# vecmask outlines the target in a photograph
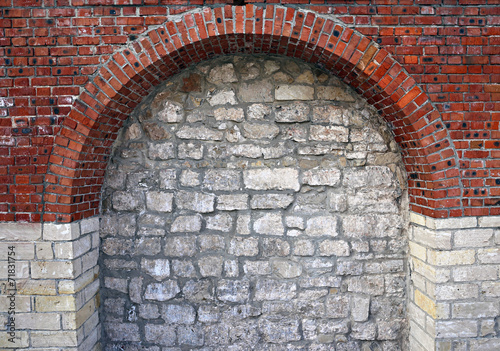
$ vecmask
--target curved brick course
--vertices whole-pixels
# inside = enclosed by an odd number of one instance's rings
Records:
[[[152,88],[168,77],[191,65],[216,55],[241,52],[258,52],[296,57],[315,64],[339,76],[372,104],[393,127],[397,142],[401,145],[410,178],[411,210],[440,217],[462,215],[456,153],[438,111],[434,109],[427,95],[404,69],[389,53],[361,34],[334,21],[311,12],[276,6],[258,7],[254,6],[238,7],[227,6],[223,8],[205,8],[188,13],[147,32],[128,48],[114,54],[85,87],[63,124],[60,134],[56,139],[46,179],[45,212],[44,220],[72,221],[98,213],[99,190],[110,147],[123,122],[131,111]]]

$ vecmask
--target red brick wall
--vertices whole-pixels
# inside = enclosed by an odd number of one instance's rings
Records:
[[[500,26],[500,1],[393,1],[389,0],[375,1],[280,1],[283,5],[325,14],[344,23],[340,27],[325,28],[327,21],[306,12],[257,7],[222,8],[205,12],[200,26],[196,16],[174,16],[201,7],[218,7],[218,1],[77,0],[38,0],[0,0],[0,170],[0,221],[33,221],[48,220],[71,221],[98,213],[100,187],[112,141],[128,113],[152,87],[147,81],[157,83],[185,66],[209,57],[211,53],[243,51],[277,52],[324,64],[346,80],[380,110],[393,129],[403,151],[408,173],[412,210],[436,217],[500,214]],[[330,50],[327,43],[313,43],[316,28],[335,44]],[[173,42],[154,49],[162,28]],[[117,55],[110,61],[111,55],[127,47],[132,52]],[[339,40],[335,39],[334,30],[338,30]],[[262,19],[262,31],[256,31]],[[258,34],[250,37],[239,33]],[[238,33],[229,33],[230,26]],[[251,39],[252,46],[244,45]],[[201,31],[207,31],[205,40]]]

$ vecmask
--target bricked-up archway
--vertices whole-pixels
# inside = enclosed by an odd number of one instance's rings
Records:
[[[266,53],[296,57],[317,65],[340,77],[373,105],[391,125],[397,142],[401,145],[407,170],[411,210],[433,217],[462,216],[457,158],[446,129],[426,94],[396,60],[372,41],[342,24],[309,11],[270,5],[263,7],[249,5],[199,9],[171,19],[164,24],[148,32],[123,51],[115,53],[83,90],[65,121],[55,142],[46,179],[44,221],[70,222],[98,214],[101,188],[111,146],[124,121],[143,98],[160,82],[189,66],[217,55],[236,53]]]

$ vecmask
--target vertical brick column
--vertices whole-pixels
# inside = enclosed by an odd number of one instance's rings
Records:
[[[34,224],[6,223],[0,224],[0,282],[2,286],[0,297],[0,320],[2,325],[13,321],[9,318],[14,317],[14,327],[0,333],[0,345],[5,349],[28,348],[34,350],[54,347],[66,350],[94,350],[98,344],[100,333],[98,310],[99,273],[97,264],[99,249],[99,219],[95,217],[70,224]],[[15,291],[10,283],[15,280]],[[15,269],[15,275],[8,278]],[[16,259],[9,261],[8,256]]]
[[[494,322],[500,315],[500,285],[499,278],[500,256],[500,217],[468,217],[444,219],[436,219],[411,213],[410,248],[411,287],[409,309],[411,350],[474,350],[491,351],[500,349],[500,339]]]

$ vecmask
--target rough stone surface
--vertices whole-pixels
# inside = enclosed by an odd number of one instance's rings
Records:
[[[405,174],[386,127],[358,96],[331,76],[301,62],[289,59],[254,56],[226,56],[189,68],[158,87],[133,113],[116,143],[103,193],[101,231],[101,270],[105,284],[101,291],[104,312],[104,350],[156,351],[317,350],[404,350],[407,327],[404,317],[407,287],[404,279],[406,234],[402,212],[406,199],[397,174]],[[485,298],[498,298],[498,285],[492,278],[497,269],[478,271],[464,267],[440,266],[448,280],[434,291],[449,305],[448,312],[464,322],[479,315],[485,323],[476,326],[475,333],[491,333],[499,306],[466,300],[479,297],[477,285],[469,288],[465,281],[476,274]],[[478,243],[471,242],[466,232],[449,232],[448,243],[458,245],[457,251],[474,251],[476,260],[493,267],[497,253],[486,246],[497,238],[491,229],[483,228]],[[414,265],[414,277],[426,267]],[[453,298],[467,299],[450,307]],[[443,323],[438,331],[451,335]],[[444,264],[454,263],[456,257],[447,257]]]

